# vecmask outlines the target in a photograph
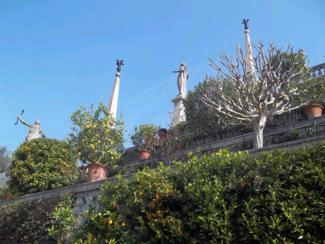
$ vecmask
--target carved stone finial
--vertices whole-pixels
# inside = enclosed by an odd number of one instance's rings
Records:
[[[117,72],[120,72],[121,70],[121,66],[124,65],[124,61],[122,60],[116,60],[117,70]]]
[[[248,25],[249,19],[243,19],[242,23],[244,26],[245,30],[248,30]]]

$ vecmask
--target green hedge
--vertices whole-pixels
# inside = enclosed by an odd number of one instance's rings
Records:
[[[114,239],[119,243],[239,243],[319,243],[325,239],[325,145],[321,144],[310,148],[293,151],[278,151],[249,155],[243,152],[234,153],[224,150],[214,153],[205,155],[201,158],[193,157],[186,163],[174,163],[171,167],[162,165],[153,170],[147,169],[137,173],[131,180],[124,180],[120,178],[117,183],[106,183],[104,187],[104,194],[101,200],[102,211],[95,213],[90,213],[84,227],[78,230],[80,244],[84,240],[88,243],[101,243]]]
[[[0,243],[55,243],[55,241],[49,237],[48,228],[50,228],[52,224],[51,213],[59,203],[61,200],[58,198],[54,198],[52,199],[40,200],[24,203],[20,203],[15,205],[11,205],[6,207],[0,207]]]
[[[80,173],[77,167],[77,155],[68,143],[54,139],[43,138],[39,139],[35,139],[21,144],[13,154],[13,160],[10,169],[10,177],[9,184],[11,189],[20,193],[30,193],[48,190],[61,187],[75,183],[79,180]]]

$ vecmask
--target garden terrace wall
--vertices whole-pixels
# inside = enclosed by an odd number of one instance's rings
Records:
[[[102,183],[106,181],[104,180],[102,181],[87,183],[77,184],[69,186],[48,191],[25,195],[12,200],[0,201],[0,208],[6,206],[24,202],[29,202],[44,199],[54,198],[66,194],[72,194],[76,196],[77,202],[79,202],[78,208],[83,209],[83,203],[94,201],[97,199],[97,195],[100,191]],[[257,153],[261,151],[270,151],[276,149],[296,149],[296,148],[309,146],[318,143],[325,142],[325,135],[321,135],[315,137],[274,145],[262,148],[257,150],[255,149],[248,151],[252,153]],[[120,169],[124,170],[128,173],[122,175],[127,178],[132,176],[135,171],[146,166],[151,167],[156,167],[161,160],[155,158],[148,160],[139,162],[139,161],[130,162],[127,164],[122,165]],[[188,151],[181,151],[176,155],[179,159],[186,158]],[[212,147],[207,147],[201,150],[200,153],[218,150],[211,146]],[[116,180],[115,177],[111,177],[106,180],[113,182]],[[165,162],[167,164],[171,163],[171,160],[166,159]]]
[[[299,141],[303,139],[316,137],[325,135],[325,116],[323,116],[318,118],[306,120],[306,119],[289,125],[275,128],[269,128],[265,129],[264,134],[265,147],[273,146],[279,144],[291,141]],[[253,132],[251,132],[224,139],[208,138],[204,140],[192,140],[190,136],[185,143],[181,141],[179,145],[180,149],[171,154],[169,158],[180,158],[190,152],[205,151],[217,150],[223,148],[227,148],[234,151],[243,150],[253,150],[253,140],[254,136]],[[138,157],[136,148],[132,147],[127,150],[124,157],[122,159],[121,166],[124,168],[133,163],[138,163]],[[152,160],[161,160],[166,161],[167,159],[158,154],[154,155]]]
[[[174,153],[171,158],[154,157],[145,161],[140,161],[135,157],[133,158],[129,156],[127,159],[122,161],[117,171],[111,172],[111,176],[119,172],[125,172],[124,176],[128,177],[138,169],[145,166],[154,167],[161,161],[163,161],[168,164],[174,159],[180,160],[185,159],[188,153],[201,153],[218,150],[222,148],[230,148],[237,151],[236,145],[245,143],[253,138],[253,133],[250,133],[235,137],[204,144],[202,144],[180,150]],[[270,145],[258,150],[250,149],[249,151],[253,152],[269,150],[272,150],[276,148],[295,148],[301,146],[305,146],[314,143],[325,141],[325,116],[319,118],[300,122],[290,126],[274,129],[265,130],[265,138],[299,129],[305,129],[312,128],[315,136],[313,136],[293,141]],[[93,192],[99,192],[102,181],[97,181],[99,182],[77,184],[44,192],[37,192],[39,193],[25,195],[9,201],[0,201],[0,207],[9,204],[34,200],[38,199],[49,198],[67,193],[71,193],[83,196],[88,194],[93,195]],[[107,180],[115,181],[114,180],[113,176]],[[129,150],[131,155],[132,150]]]
[[[305,138],[317,136],[325,134],[325,116],[323,116],[318,118],[306,120],[301,121],[287,126],[276,128],[269,128],[265,129],[264,134],[264,139],[265,143],[264,146],[268,146],[288,141],[304,139]],[[187,151],[196,151],[196,148],[200,148],[201,150],[210,149],[215,149],[222,148],[226,147],[236,151],[239,150],[248,150],[252,149],[253,145],[254,134],[255,133],[252,132],[220,140],[216,139],[212,139],[194,141],[190,141],[182,145],[182,150],[181,150],[175,154],[182,154]],[[296,134],[299,134],[292,138],[290,138],[290,134]]]

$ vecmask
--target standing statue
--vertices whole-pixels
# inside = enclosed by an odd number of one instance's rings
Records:
[[[29,124],[25,121],[21,117],[24,112],[24,110],[22,110],[22,112],[17,116],[17,120],[15,124],[16,125],[20,122],[24,125],[28,127],[29,127],[29,131],[27,137],[26,135],[25,141],[30,141],[30,140],[39,138],[40,136],[45,137],[44,131],[43,133],[40,123],[40,120],[36,120],[33,125]]]
[[[178,73],[177,83],[178,87],[179,95],[184,98],[185,98],[187,94],[186,85],[187,80],[189,76],[187,71],[186,64],[184,63],[182,63],[178,71],[173,71],[173,73]]]

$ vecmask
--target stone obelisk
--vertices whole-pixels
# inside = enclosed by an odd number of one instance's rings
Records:
[[[245,43],[245,69],[246,75],[250,76],[255,77],[256,74],[255,69],[255,64],[253,56],[252,45],[251,47],[250,32],[248,26],[249,19],[243,19],[243,20],[242,24],[244,25]]]
[[[178,73],[178,77],[177,82],[179,94],[171,101],[174,103],[174,110],[172,114],[172,117],[171,126],[174,127],[179,124],[186,121],[185,105],[184,104],[187,95],[186,82],[187,84],[188,74],[187,69],[185,64],[183,63],[182,63],[178,71],[173,71],[173,73]]]
[[[109,112],[114,119],[116,119],[117,115],[118,100],[119,92],[120,78],[121,66],[124,65],[123,60],[116,60],[117,69],[116,74],[115,82],[114,83],[113,91],[109,106]]]

